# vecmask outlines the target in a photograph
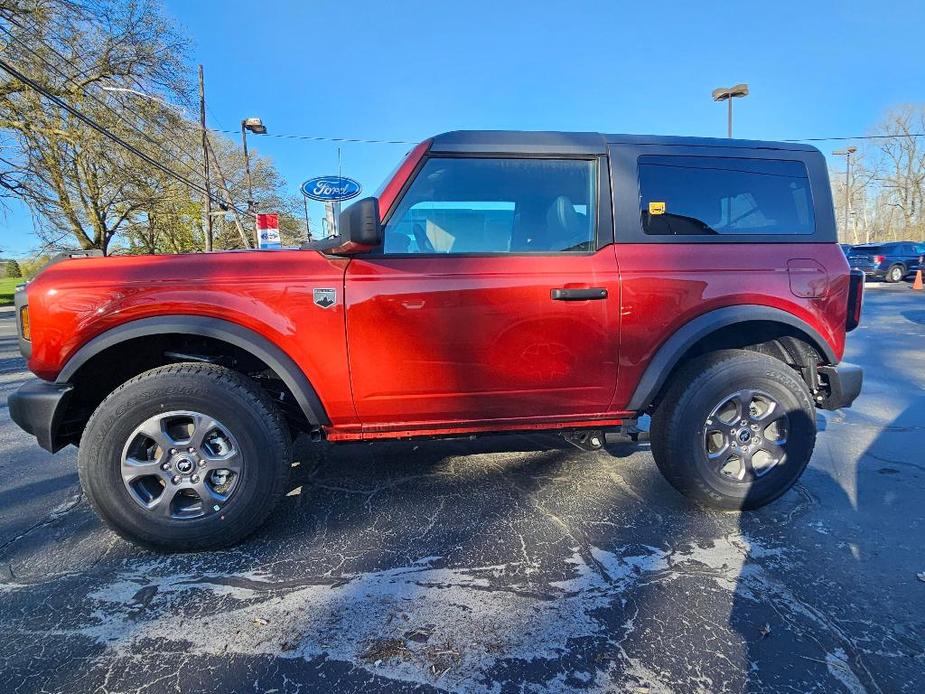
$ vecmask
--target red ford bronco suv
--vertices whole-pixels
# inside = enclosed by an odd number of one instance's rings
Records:
[[[599,448],[607,431],[628,430],[642,414],[651,414],[650,440],[655,463],[673,486],[698,503],[732,509],[759,507],[793,486],[810,459],[816,436],[815,409],[848,407],[861,390],[861,369],[842,362],[846,334],[860,321],[863,275],[851,272],[839,247],[826,163],[817,148],[789,143],[554,132],[461,131],[442,134],[415,146],[377,196],[361,200],[342,212],[339,237],[289,250],[172,256],[78,257],[53,263],[16,295],[21,349],[37,377],[9,398],[10,416],[50,452],[76,444],[82,487],[101,517],[122,536],[149,547],[182,551],[234,544],[261,524],[287,489],[292,437],[301,431],[331,442],[476,435],[501,432],[558,431],[575,444]]]

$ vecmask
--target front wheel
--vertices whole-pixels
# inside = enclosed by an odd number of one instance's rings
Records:
[[[290,441],[288,431],[272,401],[253,381],[229,369],[207,364],[179,364],[155,368],[125,383],[108,396],[90,418],[80,444],[78,465],[82,487],[101,518],[123,538],[153,549],[179,551],[215,548],[234,544],[259,527],[286,490],[290,465]]]
[[[651,445],[656,464],[670,484],[697,503],[725,509],[745,509],[761,507],[779,497],[795,483],[810,460],[816,437],[815,410],[809,390],[803,380],[786,364],[769,356],[747,351],[730,350],[705,355],[681,369],[653,416],[651,430]]]

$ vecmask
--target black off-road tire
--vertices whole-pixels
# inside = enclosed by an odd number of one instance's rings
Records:
[[[906,272],[904,267],[898,264],[894,264],[887,270],[884,276],[885,281],[889,283],[896,283],[902,280],[905,276]]]
[[[286,491],[290,472],[291,442],[289,431],[281,415],[269,397],[252,380],[237,372],[215,365],[199,363],[181,363],[152,369],[126,382],[109,395],[91,416],[81,439],[78,458],[80,482],[93,507],[106,524],[122,537],[134,543],[159,551],[188,551],[220,548],[236,544],[260,526]],[[155,516],[137,503],[123,482],[122,473],[123,453],[136,428],[150,418],[172,411],[192,411],[204,414],[222,423],[236,439],[243,461],[238,485],[220,510],[199,518],[176,518]]]
[[[809,390],[800,375],[781,361],[759,353],[742,350],[723,350],[695,359],[679,371],[653,415],[651,426],[651,448],[658,468],[672,486],[699,505],[729,510],[758,508],[771,502],[783,494],[797,481],[811,458],[816,438],[815,407]],[[786,456],[783,462],[752,481],[727,481],[712,468],[704,442],[708,420],[714,407],[728,394],[747,389],[761,391],[773,397],[788,417]]]

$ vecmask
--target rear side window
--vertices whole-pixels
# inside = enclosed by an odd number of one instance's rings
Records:
[[[643,155],[639,159],[640,210],[644,232],[649,235],[808,235],[814,233],[815,226],[810,185],[805,165],[798,161],[744,158],[661,155]]]
[[[595,204],[597,185],[596,162],[592,160],[490,158],[446,158],[432,157],[425,162],[385,226],[383,253],[388,254],[422,254],[586,252],[594,249],[596,222]]]

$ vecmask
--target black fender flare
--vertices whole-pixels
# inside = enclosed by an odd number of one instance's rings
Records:
[[[832,348],[817,330],[803,320],[783,310],[763,305],[737,305],[712,310],[691,320],[674,333],[657,351],[644,372],[626,408],[631,411],[641,412],[648,408],[664,384],[668,376],[688,349],[703,338],[720,329],[737,323],[759,321],[779,323],[797,329],[806,335],[810,342],[824,358],[828,364],[836,364],[838,361]]]
[[[291,357],[271,341],[252,330],[230,321],[212,317],[186,315],[146,317],[128,322],[101,333],[80,347],[69,359],[56,379],[57,383],[68,384],[80,368],[96,355],[125,341],[145,336],[172,333],[201,336],[225,341],[250,353],[265,363],[277,374],[293,394],[310,424],[315,426],[331,424],[317,393],[307,377]]]

